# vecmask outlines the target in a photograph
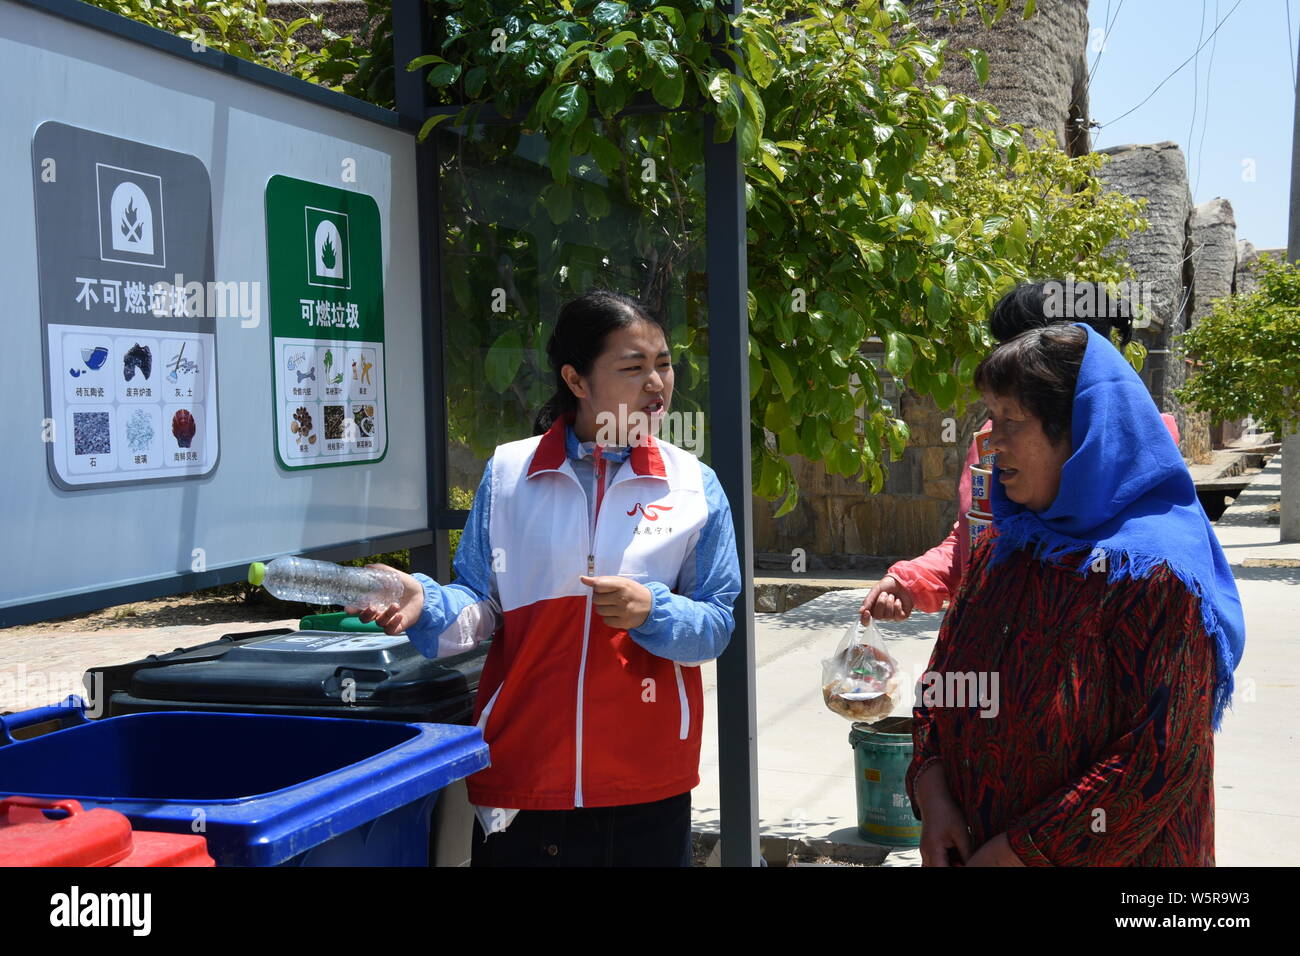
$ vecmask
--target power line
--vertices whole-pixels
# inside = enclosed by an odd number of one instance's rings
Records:
[[[1201,18],[1197,43],[1197,51],[1193,55],[1193,101],[1191,113],[1192,117],[1187,140],[1187,153],[1190,163],[1191,146],[1197,114],[1199,89],[1198,56],[1203,36],[1206,7],[1206,0],[1201,0]]]
[[[1110,20],[1111,0],[1107,0],[1107,7],[1105,15],[1103,18],[1103,31],[1102,42],[1092,66],[1088,73],[1087,80],[1087,84],[1090,85],[1093,76],[1100,61],[1103,52],[1110,27]]]
[[[1212,43],[1206,78],[1206,97],[1202,120],[1202,134],[1198,145],[1196,165],[1196,178],[1193,187],[1193,196],[1199,187],[1204,141],[1208,124],[1208,111],[1212,88],[1212,73],[1214,58],[1217,47],[1217,37]],[[1215,16],[1216,22],[1218,17],[1219,0],[1215,0]]]
[[[1294,46],[1295,40],[1291,24],[1290,0],[1286,0],[1287,36],[1288,52],[1293,80],[1293,87],[1296,87],[1300,80],[1297,79],[1296,67],[1294,58],[1295,54]]]
[[[1137,110],[1153,97],[1169,80],[1186,66],[1206,43],[1216,35],[1218,31],[1227,21],[1241,4],[1242,0],[1237,0],[1237,2],[1224,18],[1218,23],[1208,39],[1200,45],[1194,53],[1185,60],[1167,76],[1139,103],[1134,107],[1107,123],[1099,124],[1103,127],[1114,124]]]
[[[1108,0],[1107,14],[1103,21],[1104,25],[1101,47],[1098,52],[1087,78],[1086,85],[1090,91],[1090,86],[1111,33],[1113,27],[1122,9],[1124,0],[1120,0],[1113,19],[1109,18],[1110,0]]]

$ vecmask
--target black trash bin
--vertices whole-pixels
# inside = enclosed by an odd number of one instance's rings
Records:
[[[470,724],[481,672],[490,641],[468,653],[440,659],[425,658],[405,636],[392,636],[379,631],[300,630],[278,628],[225,635],[213,642],[154,655],[131,663],[91,668],[83,675],[89,698],[88,716],[97,718],[158,711],[211,711],[327,717],[350,717],[411,723]],[[430,831],[436,844],[441,827],[435,824]],[[438,813],[452,812],[441,806],[449,801],[439,801]],[[436,847],[430,847],[430,862],[435,859]]]

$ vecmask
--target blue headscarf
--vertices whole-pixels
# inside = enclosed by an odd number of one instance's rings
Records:
[[[1072,409],[1072,455],[1063,465],[1058,495],[1048,508],[1038,513],[1006,498],[995,461],[991,497],[997,539],[991,565],[999,564],[1016,550],[1032,545],[1034,558],[1047,562],[1088,548],[1095,558],[1105,554],[1109,584],[1125,578],[1145,579],[1163,561],[1200,602],[1203,625],[1215,648],[1216,670],[1212,723],[1216,732],[1233,692],[1233,673],[1244,651],[1244,616],[1234,578],[1212,527],[1198,499],[1193,480],[1155,404],[1138,375],[1108,339],[1082,323],[1074,323],[1088,331],[1088,341],[1076,385]],[[1077,569],[1086,576],[1090,564],[1084,562]]]

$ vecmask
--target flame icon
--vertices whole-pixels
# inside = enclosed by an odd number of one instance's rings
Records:
[[[120,225],[121,231],[127,242],[138,242],[142,239],[143,220],[139,217],[132,197],[124,211]]]

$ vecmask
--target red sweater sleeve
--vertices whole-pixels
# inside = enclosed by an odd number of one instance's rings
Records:
[[[945,601],[950,601],[957,593],[969,559],[967,514],[972,504],[970,466],[979,461],[976,443],[972,440],[962,467],[958,485],[958,518],[944,541],[915,559],[897,562],[889,568],[887,573],[895,577],[912,595],[916,610],[931,613],[942,610]],[[987,420],[980,430],[989,427]]]
[[[957,563],[957,544],[960,531],[960,522],[955,522],[949,535],[944,541],[915,559],[897,562],[887,571],[909,590],[915,603],[915,609],[924,612],[936,612],[942,609],[944,602],[956,592],[960,579],[960,569],[955,567]]]

